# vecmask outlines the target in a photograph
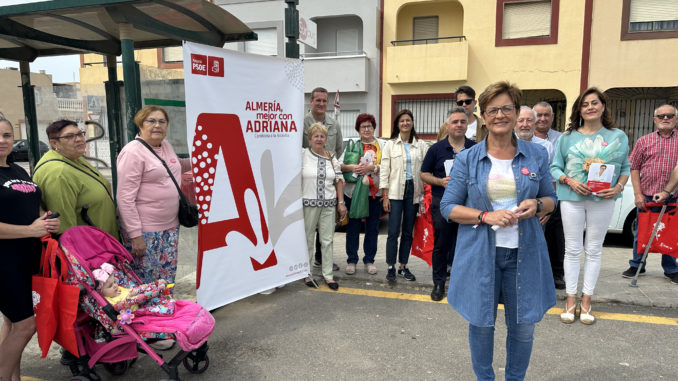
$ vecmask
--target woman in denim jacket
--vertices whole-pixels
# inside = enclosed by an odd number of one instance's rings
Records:
[[[506,380],[523,380],[529,363],[535,324],[556,301],[547,248],[538,218],[552,211],[556,201],[555,193],[548,170],[548,154],[543,147],[516,138],[513,132],[520,103],[521,91],[508,82],[499,82],[489,86],[479,97],[480,111],[490,133],[484,141],[457,155],[447,187],[441,202],[441,213],[459,224],[454,263],[452,268],[448,296],[448,303],[469,322],[469,341],[473,368],[478,380],[495,380],[492,365],[494,341],[494,328],[498,303],[504,303],[505,319],[508,328],[507,341]]]

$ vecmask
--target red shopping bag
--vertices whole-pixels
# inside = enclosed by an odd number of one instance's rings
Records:
[[[676,203],[672,203],[667,206],[666,211],[661,219],[657,233],[651,244],[649,252],[671,255],[678,258],[678,216],[676,216]],[[638,216],[638,252],[644,252],[660,213],[660,210],[663,204],[659,203],[646,203],[646,211],[639,211]]]
[[[57,285],[57,304],[54,309],[59,313],[57,329],[53,340],[69,352],[79,358],[75,329],[75,319],[76,321],[80,290],[78,286],[64,283],[68,269],[66,262],[65,256],[61,248],[57,246],[57,251],[56,255],[60,258],[61,268],[61,275],[60,280]]]
[[[33,275],[32,282],[33,305],[36,321],[36,327],[38,338],[38,343],[41,350],[41,358],[45,358],[49,350],[52,341],[57,330],[59,315],[55,309],[57,294],[57,288],[58,280],[55,272],[50,271],[54,266],[54,258],[49,255],[46,247],[43,247],[41,258],[41,272],[37,275]],[[52,240],[54,242],[48,242],[47,246],[53,245],[58,245],[56,241]],[[43,237],[43,242],[46,242],[45,237]],[[51,246],[49,250],[54,250]],[[50,260],[52,262],[50,267]]]
[[[424,201],[426,209],[424,214],[417,216],[414,227],[411,254],[422,259],[429,264],[429,268],[432,264],[432,254],[434,243],[434,233],[431,212],[432,196],[430,191],[430,187],[427,183],[425,186],[425,192]]]

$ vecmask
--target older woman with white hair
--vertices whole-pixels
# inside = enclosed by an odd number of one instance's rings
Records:
[[[309,128],[307,134],[311,146],[302,150],[302,188],[304,223],[310,264],[313,260],[315,247],[314,242],[317,229],[321,245],[322,261],[322,274],[329,288],[338,291],[339,285],[333,278],[333,241],[336,212],[343,218],[347,212],[344,199],[342,174],[339,161],[330,153],[324,149],[327,138],[328,131],[326,127],[320,123],[314,123]],[[305,280],[305,284],[310,287],[315,286],[315,282],[310,274]]]

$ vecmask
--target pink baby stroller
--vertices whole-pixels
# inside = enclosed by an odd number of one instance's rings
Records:
[[[164,290],[145,296],[156,302],[147,308],[142,308],[134,312],[133,320],[118,319],[119,314],[96,289],[91,271],[108,262],[117,269],[114,274],[117,283],[124,287],[140,286],[141,281],[131,268],[132,256],[116,239],[100,229],[88,226],[75,226],[64,232],[59,241],[67,259],[68,273],[67,283],[79,285],[82,289],[75,327],[80,358],[64,363],[70,367],[74,380],[97,380],[101,379],[95,368],[96,363],[102,363],[107,371],[115,375],[122,375],[135,360],[139,352],[148,354],[168,375],[171,380],[179,380],[178,365],[182,363],[190,373],[203,373],[209,365],[207,340],[213,330],[215,322],[211,314],[197,303],[173,299],[163,294]],[[174,338],[181,349],[168,363],[147,344],[146,340],[165,339]]]

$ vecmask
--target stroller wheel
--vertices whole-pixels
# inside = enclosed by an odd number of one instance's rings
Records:
[[[202,359],[198,359],[198,356],[193,354],[189,354],[183,361],[183,365],[190,373],[195,374],[200,374],[206,371],[209,366],[209,358],[206,353]],[[205,363],[201,366],[202,361]]]
[[[104,367],[111,375],[118,376],[122,375],[127,371],[129,366],[128,361],[119,361],[121,362],[109,363],[103,363]]]

